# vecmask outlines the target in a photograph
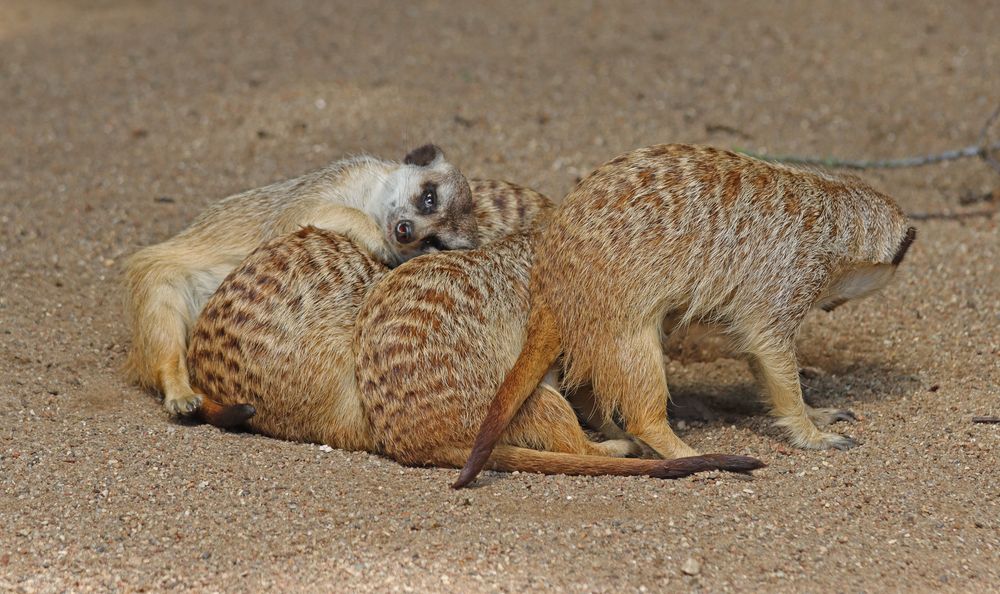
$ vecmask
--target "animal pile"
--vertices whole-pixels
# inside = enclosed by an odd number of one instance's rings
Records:
[[[533,190],[502,181],[468,180],[434,145],[424,145],[397,162],[368,157],[343,160],[298,178],[232,196],[215,204],[176,237],[137,252],[127,263],[127,292],[133,335],[129,366],[136,382],[162,393],[170,414],[194,415],[223,428],[241,427],[270,436],[380,454],[403,464],[463,468],[455,487],[468,485],[482,468],[555,474],[679,477],[706,470],[748,472],[764,464],[751,456],[697,453],[672,433],[667,418],[668,389],[661,341],[677,328],[693,323],[712,325],[729,338],[735,352],[745,355],[777,422],[798,447],[845,449],[856,445],[852,438],[825,430],[834,421],[854,419],[851,411],[811,408],[801,397],[794,341],[804,316],[813,306],[827,310],[886,286],[916,235],[896,203],[859,180],[781,166],[705,146],[662,145],[631,151],[604,164],[580,182],[557,206]]]

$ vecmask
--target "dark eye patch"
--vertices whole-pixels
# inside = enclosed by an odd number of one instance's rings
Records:
[[[431,249],[435,249],[439,251],[447,251],[448,247],[437,235],[431,235],[424,238],[422,242],[422,247],[426,250]]]
[[[424,215],[433,213],[437,209],[438,203],[437,184],[433,183],[426,183],[422,188],[419,196],[417,200],[417,207],[419,212]]]

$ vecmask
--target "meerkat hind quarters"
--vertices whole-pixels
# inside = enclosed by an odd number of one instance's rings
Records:
[[[566,384],[592,384],[597,408],[607,417],[618,411],[627,430],[668,459],[696,453],[671,431],[666,416],[667,385],[660,338],[663,319],[677,314],[682,324],[694,321],[718,325],[747,357],[777,421],[797,447],[846,449],[856,444],[851,438],[819,429],[816,424],[850,416],[840,411],[812,409],[803,401],[794,346],[796,334],[806,313],[814,306],[828,309],[879,290],[891,279],[916,234],[895,202],[860,181],[768,163],[727,151],[684,145],[659,145],[629,152],[605,164],[581,181],[559,206],[538,239],[531,283],[531,312],[525,348],[497,394],[456,487],[473,480],[511,418],[561,352]]]

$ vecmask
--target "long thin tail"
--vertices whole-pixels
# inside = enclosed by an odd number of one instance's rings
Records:
[[[505,429],[524,402],[540,383],[560,352],[560,336],[551,312],[547,306],[535,302],[532,307],[527,330],[527,340],[516,363],[507,375],[493,401],[480,429],[470,455],[453,488],[461,488],[471,482],[483,468]]]
[[[667,460],[654,460],[578,455],[535,450],[511,446],[501,445],[496,447],[486,465],[491,469],[510,472],[515,471],[549,474],[557,474],[591,476],[607,475],[622,476],[646,476],[665,479],[681,478],[699,472],[718,470],[743,473],[765,467],[765,463],[753,457],[717,454],[712,454]],[[461,459],[468,450],[456,450],[454,454],[455,462],[461,463]],[[450,460],[441,460],[446,465]]]
[[[255,415],[256,410],[252,405],[246,404],[224,405],[205,397],[197,413],[204,422],[214,426],[226,429],[231,429],[243,426],[249,419]]]

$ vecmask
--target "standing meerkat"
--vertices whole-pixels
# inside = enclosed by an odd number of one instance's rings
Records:
[[[310,227],[259,248],[227,278],[210,300],[196,326],[188,356],[193,384],[205,393],[207,421],[224,426],[256,412],[246,423],[251,429],[274,437],[323,443],[339,448],[379,453],[406,465],[460,466],[466,458],[476,430],[503,375],[516,358],[526,330],[531,245],[527,235],[513,235],[473,251],[448,253],[412,260],[391,272],[340,235]],[[748,457],[709,456],[669,461],[613,458],[636,451],[631,441],[593,442],[586,436],[567,401],[550,385],[541,385],[530,398],[493,462],[495,469],[570,474],[641,474],[668,478],[708,469],[747,471],[762,465]],[[476,194],[494,197],[476,202],[480,229],[518,232],[548,211],[548,201],[536,193],[493,182]]]
[[[463,175],[435,145],[424,145],[408,153],[402,163],[363,156],[339,161],[300,177],[230,196],[204,211],[191,226],[167,241],[142,249],[127,260],[125,271],[127,309],[131,320],[132,344],[126,365],[130,375],[143,386],[159,390],[164,396],[164,406],[173,414],[189,413],[197,408],[202,397],[191,389],[184,357],[190,330],[205,302],[225,277],[259,244],[308,224],[342,233],[384,264],[394,265],[428,251],[476,247],[477,230],[470,187]]]
[[[795,169],[712,148],[677,145],[660,145],[633,151],[608,162],[579,183],[554,212],[551,223],[540,233],[531,284],[531,313],[526,346],[496,396],[456,487],[471,482],[515,413],[561,352],[566,384],[592,384],[598,410],[608,418],[617,409],[627,430],[668,459],[695,453],[672,432],[666,418],[667,385],[661,346],[661,326],[668,315],[678,315],[681,324],[697,321],[716,324],[746,356],[774,414],[795,445],[804,448],[850,448],[854,440],[816,427],[852,415],[847,411],[810,408],[803,400],[797,372],[794,339],[805,315],[813,305],[829,310],[846,301],[873,293],[888,283],[916,235],[893,200],[859,181]]]

